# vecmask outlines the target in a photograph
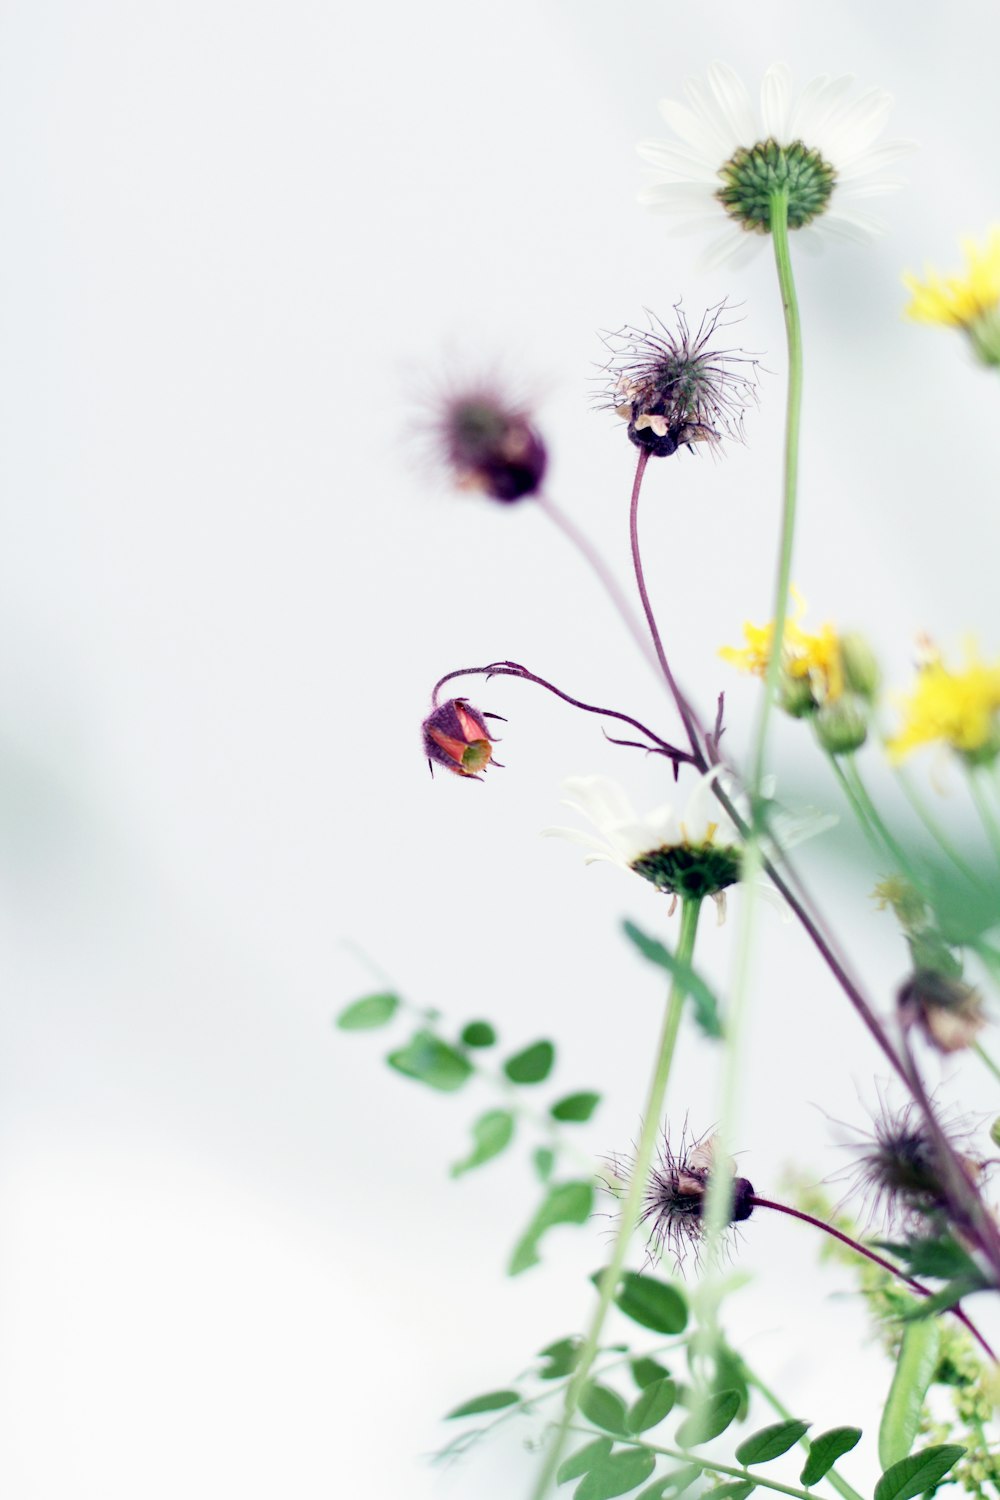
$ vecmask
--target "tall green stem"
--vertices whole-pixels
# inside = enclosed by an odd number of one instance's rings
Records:
[[[559,1427],[550,1444],[533,1494],[533,1500],[542,1500],[547,1495],[563,1451],[567,1434],[596,1355],[605,1321],[620,1280],[632,1234],[641,1215],[657,1136],[660,1129],[664,1102],[686,993],[684,981],[677,976],[671,985],[643,1117],[640,1137],[610,1261],[600,1277],[598,1301],[572,1379],[567,1388],[564,1409]],[[685,900],[681,910],[681,925],[676,955],[681,972],[691,967],[701,904],[700,900]]]

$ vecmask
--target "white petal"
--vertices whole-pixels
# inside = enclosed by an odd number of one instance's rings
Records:
[[[884,128],[893,102],[892,96],[880,90],[872,89],[850,103],[839,117],[830,120],[824,128],[825,140],[817,143],[835,166],[868,148]]]
[[[780,144],[788,144],[791,139],[788,132],[791,104],[791,80],[790,71],[785,63],[775,63],[765,72],[761,87],[762,130],[764,138],[773,137]]]
[[[731,228],[708,247],[701,258],[702,265],[709,270],[726,266],[735,268],[745,264],[761,251],[766,241],[767,237],[742,230],[734,222]]]
[[[838,181],[844,182],[859,176],[880,171],[917,149],[915,143],[900,141],[886,142],[880,146],[867,149],[843,160],[837,167]]]
[[[741,141],[724,112],[713,88],[703,79],[688,79],[685,83],[685,90],[692,113],[698,121],[702,138],[709,143],[711,151],[717,155],[721,166],[732,154]]]
[[[728,64],[717,62],[710,65],[707,71],[708,83],[713,92],[727,128],[732,134],[734,145],[752,146],[759,138],[760,126],[748,92],[741,78]]]
[[[603,833],[608,827],[635,820],[635,813],[630,801],[620,784],[612,778],[603,776],[567,778],[563,785],[564,789],[569,795],[565,800],[567,805],[582,813]]]
[[[637,143],[636,149],[641,158],[649,163],[660,171],[668,173],[682,181],[706,181],[718,185],[718,162],[693,150],[653,140],[645,140]]]
[[[606,846],[604,841],[581,830],[559,826],[548,826],[540,830],[540,837],[557,837],[587,848],[593,852],[606,852]]]
[[[669,205],[680,211],[692,211],[705,212],[707,205],[714,205],[717,213],[723,212],[715,197],[713,188],[709,182],[685,180],[684,181],[660,182],[642,190],[644,196],[663,206]]]
[[[681,103],[671,100],[661,100],[659,106],[661,114],[672,130],[701,156],[708,160],[717,159],[720,167],[732,152],[726,149],[725,140],[719,127],[706,123],[703,118]]]
[[[793,139],[801,139],[807,147],[820,147],[820,137],[838,119],[846,101],[854,86],[854,80],[850,77],[835,79],[823,76],[807,85],[792,111],[789,124],[790,133]]]

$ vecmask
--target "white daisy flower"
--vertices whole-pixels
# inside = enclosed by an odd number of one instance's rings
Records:
[[[655,178],[639,197],[648,207],[676,214],[686,230],[718,229],[721,215],[729,216],[728,232],[710,246],[707,257],[711,263],[749,259],[770,229],[770,197],[775,188],[788,187],[788,228],[802,230],[805,242],[825,236],[865,243],[884,229],[863,207],[868,198],[901,187],[899,179],[883,175],[913,145],[897,140],[874,145],[885,125],[893,97],[877,88],[856,93],[854,78],[819,76],[794,97],[789,69],[782,63],[772,64],[762,79],[759,107],[755,105],[741,79],[728,64],[712,63],[705,79],[686,80],[686,102],[661,100],[660,113],[684,144],[643,141],[637,151],[655,170]]]
[[[720,923],[725,916],[725,890],[741,879],[742,851],[739,830],[717,801],[712,784],[719,774],[718,766],[697,780],[682,809],[666,803],[641,818],[618,781],[605,776],[571,777],[564,782],[564,804],[581,814],[597,829],[597,835],[572,828],[554,827],[543,829],[543,835],[563,837],[586,848],[585,864],[606,861],[638,874],[674,899],[703,899],[711,895],[718,905]],[[775,843],[784,848],[835,824],[836,817],[810,813],[791,817],[779,814],[770,818],[773,840],[766,852],[776,854]],[[784,906],[770,885],[763,886],[767,893]],[[763,792],[769,798],[774,788],[769,786]]]

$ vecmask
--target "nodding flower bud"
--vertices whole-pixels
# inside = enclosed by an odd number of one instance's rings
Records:
[[[485,722],[485,717],[499,717],[494,715],[484,715],[472,707],[466,699],[457,698],[448,700],[435,708],[422,724],[423,745],[432,774],[435,762],[461,776],[482,779],[479,774],[492,760],[492,737]]]
[[[840,654],[845,687],[872,704],[877,696],[881,678],[878,661],[867,640],[859,632],[849,632],[840,636]]]
[[[547,466],[546,448],[539,434],[527,416],[494,390],[484,386],[448,398],[443,404],[435,425],[441,451],[459,486],[479,490],[490,498],[503,503],[514,502],[535,493],[540,488]]]
[[[848,754],[860,748],[866,741],[868,730],[867,704],[861,698],[853,694],[844,693],[836,700],[824,703],[816,711],[813,720],[814,729],[821,746],[832,755]]]
[[[743,1222],[752,1214],[755,1202],[754,1188],[747,1178],[735,1176],[735,1163],[730,1159],[720,1160],[715,1137],[688,1142],[683,1135],[678,1150],[673,1149],[665,1132],[660,1150],[653,1164],[639,1222],[648,1226],[650,1249],[658,1256],[669,1250],[680,1265],[688,1246],[698,1247],[705,1238],[704,1209],[710,1180],[715,1172],[722,1171],[732,1185],[731,1204],[727,1224]],[[611,1157],[608,1162],[619,1185],[627,1182],[634,1164],[626,1159]]]
[[[904,1025],[916,1024],[929,1044],[938,1051],[947,1054],[972,1046],[984,1024],[983,1006],[979,992],[957,978],[933,969],[917,969],[900,988],[898,995],[899,1016]]]

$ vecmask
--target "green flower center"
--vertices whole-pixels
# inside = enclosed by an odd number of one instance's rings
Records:
[[[771,196],[781,190],[788,194],[788,228],[800,228],[825,211],[836,181],[835,171],[817,151],[808,149],[801,140],[784,147],[769,139],[748,149],[741,147],[719,171],[723,186],[715,194],[728,214],[748,230],[763,233],[771,232]]]
[[[489,742],[483,739],[478,739],[468,743],[462,753],[461,763],[464,768],[473,772],[478,772],[488,764],[491,758],[491,747]]]
[[[730,847],[706,844],[700,846],[678,845],[665,847],[645,853],[631,863],[632,869],[655,885],[657,889],[685,899],[700,899],[718,894],[740,879],[740,850]]]

